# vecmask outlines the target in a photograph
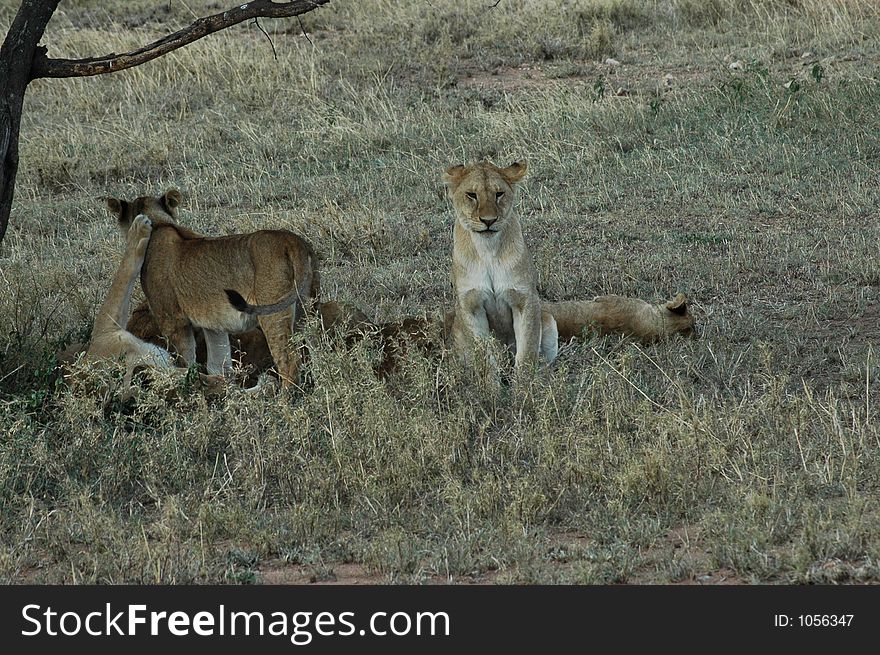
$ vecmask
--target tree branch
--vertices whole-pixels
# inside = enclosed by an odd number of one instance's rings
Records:
[[[75,60],[67,59],[51,59],[46,56],[46,49],[41,47],[35,55],[31,71],[31,79],[46,78],[79,77],[109,73],[133,67],[159,57],[213,33],[250,19],[265,17],[270,18],[283,18],[301,15],[330,2],[330,0],[292,0],[285,2],[274,2],[270,0],[252,0],[224,12],[198,19],[187,27],[134,51],[122,54],[112,53],[102,57]]]

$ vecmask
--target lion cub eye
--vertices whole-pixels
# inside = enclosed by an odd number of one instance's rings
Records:
[[[504,195],[504,191],[499,191],[495,193],[496,201],[501,199]]]
[[[477,196],[476,193],[472,192],[466,192],[466,195],[470,200],[475,201],[477,200]]]

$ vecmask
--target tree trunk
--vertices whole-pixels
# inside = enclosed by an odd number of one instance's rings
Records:
[[[23,0],[0,50],[0,243],[5,235],[13,199],[15,180],[19,159],[18,149],[20,124],[24,95],[31,76],[31,69],[39,42],[51,17],[59,4],[59,0]]]

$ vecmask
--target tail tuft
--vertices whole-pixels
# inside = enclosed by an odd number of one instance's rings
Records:
[[[230,289],[226,289],[225,292],[230,303],[235,309],[241,312],[248,313],[251,308],[245,299],[237,292]]]

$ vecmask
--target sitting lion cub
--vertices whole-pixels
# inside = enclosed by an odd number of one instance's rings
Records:
[[[304,309],[319,292],[319,280],[316,257],[310,244],[292,232],[281,230],[267,230],[214,238],[202,236],[176,223],[181,194],[175,188],[158,197],[142,196],[130,202],[113,198],[106,199],[109,209],[118,219],[120,228],[127,229],[137,215],[144,214],[152,220],[153,234],[146,251],[141,277],[142,288],[158,326],[187,366],[196,362],[196,344],[193,327],[201,328],[206,342],[208,374],[224,375],[231,366],[231,352],[228,334],[244,332],[258,325],[262,328],[283,387],[298,382],[300,355],[290,343],[294,330],[304,318]]]
[[[519,221],[514,211],[517,183],[526,175],[525,163],[514,163],[504,169],[487,162],[467,166],[457,165],[447,169],[443,178],[448,188],[455,215],[452,273],[455,299],[455,320],[452,326],[453,346],[461,352],[469,352],[475,340],[496,336],[502,343],[515,348],[515,360],[517,368],[534,361],[540,353],[549,363],[555,359],[558,349],[556,324],[551,314],[542,311],[536,287],[537,277],[530,254],[525,244]]]

